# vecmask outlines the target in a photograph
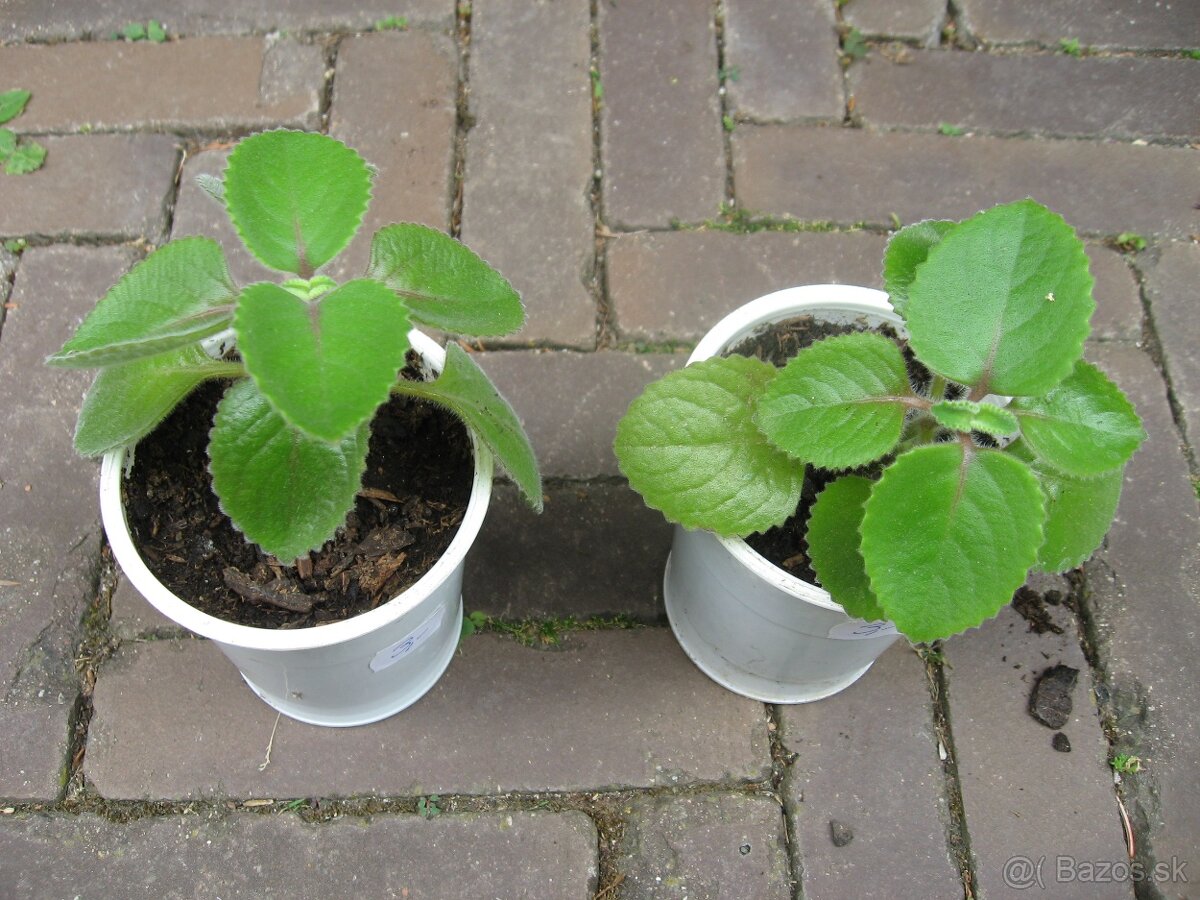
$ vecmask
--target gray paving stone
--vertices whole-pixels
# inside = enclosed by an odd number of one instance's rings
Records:
[[[940,0],[854,0],[842,9],[845,22],[866,34],[913,40],[927,46],[937,45],[947,8]]]
[[[590,75],[590,15],[587,1],[530,4],[524,0],[505,0],[478,5],[472,16],[471,109],[475,123],[468,135],[462,223],[462,240],[503,272],[524,297],[528,321],[515,340],[591,348],[595,345],[597,309],[589,287],[594,273],[595,235],[590,195],[593,184],[592,94]]]
[[[763,706],[725,691],[700,673],[680,650],[669,629],[579,632],[558,650],[528,649],[509,639],[486,634],[468,637],[442,679],[422,701],[388,721],[348,730],[322,729],[281,718],[274,736],[269,765],[260,771],[277,715],[253,695],[214,645],[201,640],[159,641],[125,646],[100,670],[84,772],[101,795],[110,798],[289,797],[363,794],[398,795],[588,790],[615,787],[682,786],[697,782],[754,780],[768,775],[770,760]]]
[[[0,336],[0,383],[5,384],[5,403],[0,434],[0,686],[0,796],[48,799],[58,794],[68,734],[67,720],[79,689],[74,667],[80,619],[95,591],[101,536],[98,511],[95,464],[75,457],[71,444],[75,418],[91,376],[87,372],[44,368],[43,358],[58,348],[95,301],[131,265],[131,253],[120,248],[28,248],[22,257]]]
[[[1196,316],[1196,286],[1200,281],[1200,245],[1192,243],[1166,244],[1146,277],[1146,287],[1156,331],[1164,352],[1165,366],[1177,401],[1181,409],[1188,439],[1194,450],[1200,446],[1200,349],[1200,324]]]
[[[1123,255],[1100,244],[1088,244],[1086,248],[1091,272],[1095,281],[1093,292],[1096,308],[1091,321],[1091,338],[1095,340],[1137,340],[1141,337],[1143,310],[1137,279]]]
[[[736,77],[726,79],[726,86],[733,109],[739,114],[759,120],[785,120],[811,117],[841,120],[844,113],[843,78],[838,56],[838,43],[832,5],[819,0],[780,4],[764,0],[731,0],[726,5],[724,40],[726,68],[737,69]]]
[[[531,438],[544,477],[585,478],[620,475],[612,447],[617,424],[630,403],[650,381],[686,362],[683,354],[629,354],[605,351],[587,354],[568,351],[514,351],[477,354],[476,359],[515,408]]]
[[[540,517],[532,513],[512,485],[496,484],[483,529],[467,560],[465,602],[468,613],[475,610],[506,618],[569,616],[580,618],[621,614],[645,622],[663,618],[661,583],[673,531],[659,512],[648,509],[637,494],[622,484],[577,484],[553,485],[545,491],[545,510]]]
[[[7,0],[4,18],[0,22],[0,41],[24,40],[51,41],[91,36],[102,39],[133,21],[160,20],[172,36],[184,35],[282,31],[300,32],[365,29],[385,17],[403,13],[413,23],[449,24],[453,17],[453,7],[441,0],[366,0],[350,5],[332,0],[290,0],[286,5],[265,0],[191,0],[187,3],[167,6],[157,0],[107,0],[91,3],[80,3],[69,0]]]
[[[712,5],[708,0],[668,0],[656,3],[599,3],[600,68],[603,88],[601,127],[604,214],[609,223],[620,226],[665,225],[671,220],[700,221],[715,216],[725,198],[726,167],[718,89],[718,69]]]
[[[846,283],[882,288],[881,270],[886,237],[865,233],[793,233],[765,232],[742,234],[697,231],[636,234],[611,239],[607,252],[608,292],[618,333],[623,339],[637,341],[696,341],[721,318],[743,304],[772,291],[801,284]]]
[[[445,35],[415,31],[404,33],[391,32],[351,38],[342,42],[338,54],[329,133],[353,147],[377,169],[371,205],[355,240],[330,268],[334,278],[356,277],[366,270],[372,234],[382,226],[398,222],[418,222],[441,229],[448,229],[455,130],[456,53],[453,42]]]
[[[931,217],[963,218],[994,204],[1031,196],[1064,215],[1070,223],[1086,233],[1115,234],[1129,230],[1147,235],[1184,236],[1195,230],[1199,215],[1191,208],[1200,192],[1200,169],[1189,149],[1071,141],[1050,141],[870,132],[862,129],[783,126],[742,126],[733,135],[735,175],[740,206],[762,214],[791,215],[804,220],[887,223],[894,212],[905,223]]]
[[[428,820],[412,815],[341,818],[325,823],[306,823],[291,814],[178,814],[117,824],[92,814],[76,816],[22,815],[0,821],[0,893],[14,900],[71,897],[177,898],[212,897],[312,898],[348,896],[409,898],[520,897],[591,898],[597,882],[596,831],[583,813],[496,812],[479,814],[444,815]]]
[[[127,579],[122,574],[113,590],[110,601],[109,631],[120,640],[133,640],[147,635],[164,634],[180,634],[183,629],[161,613],[142,597]]]
[[[159,44],[117,41],[0,47],[0,83],[19,84],[34,95],[19,121],[21,129],[32,132],[124,129],[241,129],[283,125],[306,128],[316,124],[324,78],[322,47],[283,40],[256,38],[203,38]]]
[[[1200,134],[1200,69],[1193,60],[1125,57],[1077,59],[1065,54],[1033,54],[1005,55],[934,50],[908,52],[902,65],[875,54],[850,69],[850,88],[856,100],[856,113],[871,125],[935,128],[941,123],[995,132],[1114,138],[1189,138]],[[1075,98],[1073,103],[1063,104],[1063,96]]]
[[[0,178],[0,235],[61,239],[102,237],[120,239],[160,239],[165,226],[165,207],[173,185],[178,155],[175,139],[164,135],[94,135],[73,137],[51,137],[38,139],[48,151],[44,167],[27,176]]]
[[[962,23],[975,36],[994,43],[1017,43],[1034,42],[1055,47],[1062,38],[1076,38],[1085,46],[1154,49],[1186,49],[1200,46],[1200,21],[1193,4],[1186,2],[1149,2],[1145,0],[1072,0],[1051,4],[1026,3],[1021,0],[965,0],[959,5]]]
[[[620,889],[621,898],[710,898],[725,897],[788,898],[792,896],[783,813],[776,799],[762,795],[719,794],[677,797],[667,796],[639,799],[630,807],[617,865],[623,879]]]
[[[983,626],[947,642],[945,651],[949,666],[948,700],[966,821],[982,897],[1019,897],[1023,888],[1006,883],[1006,862],[1015,857],[1048,858],[1041,874],[1052,896],[1067,898],[1131,897],[1130,886],[1122,883],[1078,883],[1056,878],[1058,857],[1113,862],[1128,861],[1107,755],[1108,749],[1093,696],[1090,675],[1069,609],[1048,607],[1064,634],[1035,634],[1021,616],[1009,607]],[[1071,718],[1061,730],[1070,740],[1071,753],[1060,753],[1051,746],[1053,731],[1028,715],[1029,696],[1038,678],[1047,668],[1060,663],[1079,670]]]
[[[1141,757],[1143,773],[1126,778],[1124,790],[1131,818],[1148,827],[1151,848],[1159,861],[1186,861],[1191,878],[1200,867],[1200,784],[1194,774],[1200,770],[1200,707],[1195,688],[1195,647],[1200,634],[1200,511],[1159,374],[1148,357],[1134,348],[1104,344],[1089,353],[1119,383],[1137,407],[1150,438],[1127,467],[1123,496],[1106,545],[1085,568],[1096,627],[1098,651],[1116,717],[1117,749]]]
[[[917,883],[922,897],[952,897],[962,893],[958,871],[948,854],[946,838],[947,807],[924,665],[902,641],[888,650],[859,681],[841,693],[816,703],[781,707],[782,742],[796,757],[784,781],[788,808],[793,819],[794,851],[802,876],[803,895],[812,899],[908,897]],[[851,828],[852,842],[837,848],[831,840],[831,819]]]

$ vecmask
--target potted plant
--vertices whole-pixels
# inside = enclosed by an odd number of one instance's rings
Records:
[[[483,520],[495,456],[534,507],[541,510],[540,476],[530,443],[512,409],[459,344],[442,347],[412,327],[416,322],[450,332],[493,336],[517,330],[525,317],[520,298],[504,278],[456,240],[419,224],[395,224],[375,232],[366,276],[340,284],[319,272],[350,243],[369,204],[372,170],[356,152],[326,135],[271,130],[245,139],[231,151],[223,181],[212,178],[204,185],[225,207],[243,243],[262,264],[289,277],[279,283],[233,284],[220,245],[205,236],[176,239],[147,256],[106,294],[49,364],[100,369],[81,407],[74,446],[83,456],[102,456],[101,511],[115,556],[134,586],[165,615],[217,643],[264,701],[296,719],[327,725],[354,725],[383,718],[412,703],[431,687],[449,662],[460,636],[462,561]],[[216,415],[185,424],[185,433],[199,433],[198,449],[182,462],[212,483],[203,493],[238,546],[230,553],[250,555],[241,569],[203,558],[205,583],[241,611],[261,602],[298,608],[279,628],[247,625],[205,612],[167,588],[135,547],[127,521],[122,479],[136,446],[179,406],[176,416],[207,391]],[[397,508],[416,504],[426,519],[436,516],[415,497],[363,488],[368,451],[389,410],[417,405],[447,409],[467,425],[456,452],[467,458],[468,501],[454,532],[454,512],[446,512],[449,547],[413,585],[343,620],[313,625],[311,586],[339,595],[340,585],[363,601],[368,577],[377,591],[403,566],[413,535],[393,523],[340,550],[339,570],[314,551],[333,548],[374,504],[386,523]],[[208,527],[202,511],[178,528]],[[154,557],[159,574],[172,563]],[[419,454],[451,455],[434,446]],[[142,532],[160,530],[159,517]],[[370,576],[355,573],[370,561]]]
[[[992,208],[962,222],[927,221],[901,229],[890,240],[883,263],[887,293],[830,285],[791,289],[756,301],[724,320],[700,343],[688,366],[653,383],[633,402],[618,427],[614,450],[632,487],[678,526],[664,586],[669,617],[680,643],[701,668],[733,690],[776,703],[815,700],[847,687],[899,633],[918,643],[950,637],[995,616],[1032,571],[1066,572],[1098,548],[1115,514],[1125,464],[1145,437],[1138,415],[1116,385],[1081,356],[1094,304],[1085,248],[1061,217],[1030,199]],[[780,366],[729,351],[739,342],[795,318],[817,316],[848,331],[810,343]],[[765,560],[742,540],[788,523],[803,535],[794,554],[811,567],[818,587]]]

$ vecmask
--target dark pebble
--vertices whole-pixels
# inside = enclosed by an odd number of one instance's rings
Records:
[[[1071,752],[1071,745],[1068,737],[1063,732],[1056,732],[1052,739],[1052,745],[1053,749],[1059,752],[1067,753]]]
[[[830,820],[830,831],[833,844],[837,847],[842,847],[847,845],[853,840],[854,834],[851,828],[843,823],[836,820]]]
[[[1080,670],[1060,664],[1047,669],[1039,678],[1030,697],[1029,712],[1032,717],[1051,729],[1060,729],[1069,720],[1073,707],[1072,693]]]

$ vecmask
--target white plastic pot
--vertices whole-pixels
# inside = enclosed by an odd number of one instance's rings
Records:
[[[664,578],[664,600],[672,629],[686,653],[706,675],[731,691],[760,701],[785,704],[815,701],[843,690],[864,674],[883,651],[900,636],[891,623],[851,619],[824,589],[799,579],[767,561],[740,538],[726,538],[677,526]],[[709,331],[688,360],[688,364],[719,355],[746,338],[776,323],[807,314],[830,323],[903,326],[882,292],[855,286],[811,285],[782,290],[757,299],[732,312]]]
[[[474,479],[466,513],[446,553],[415,584],[383,605],[347,620],[295,630],[276,630],[239,625],[205,614],[177,597],[150,572],[133,544],[125,516],[121,485],[125,453],[119,450],[104,456],[100,482],[101,517],[114,554],[129,581],[153,606],[180,625],[213,641],[238,668],[244,680],[268,705],[299,721],[328,726],[353,726],[381,720],[408,707],[431,689],[448,665],[459,642],[462,618],[461,584],[465,557],[480,530],[490,499],[494,463],[490,454],[477,439],[474,443]],[[440,371],[445,359],[443,348],[415,329],[409,339],[432,371]]]

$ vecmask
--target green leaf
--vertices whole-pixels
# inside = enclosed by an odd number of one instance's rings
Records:
[[[238,302],[234,320],[238,346],[247,370],[287,423],[316,438],[335,443],[355,431],[384,402],[405,363],[410,325],[405,307],[395,294],[371,279],[353,280],[313,301],[301,299],[279,285],[263,282],[247,287]]]
[[[213,486],[223,510],[239,530],[266,552],[287,563],[323,545],[344,522],[360,487],[369,443],[369,423],[365,423],[336,444],[329,444],[291,428],[248,378],[233,384],[218,406],[209,446]]]
[[[1035,455],[1049,467],[1066,475],[1085,478],[1098,476],[1123,466],[1138,448],[1146,436],[1136,411],[1118,387],[1097,368],[1084,360],[1079,360],[1071,374],[1043,397],[1016,399],[1010,407],[1019,419],[1024,439]]]
[[[635,399],[618,425],[615,448],[621,470],[650,507],[661,510],[669,520],[691,528],[707,529],[726,536],[743,536],[779,525],[795,512],[803,482],[803,468],[767,441],[752,421],[753,404],[778,371],[770,364],[745,357],[735,356],[700,361],[650,384],[641,396]]]
[[[524,309],[519,295],[497,271],[461,243],[434,229],[418,224],[405,223],[387,226],[374,234],[367,275],[386,284],[404,298],[414,320],[448,332],[485,336],[510,334],[520,328],[524,321]]]
[[[1044,500],[1036,478],[1024,463],[998,450],[970,450],[958,442],[919,447],[904,454],[885,470],[866,504],[861,547],[867,571],[882,610],[914,642],[937,640],[976,626],[997,613],[1010,599],[1036,561],[1043,540]]]
[[[467,352],[451,341],[446,347],[446,362],[438,378],[432,382],[402,380],[395,385],[395,391],[420,397],[443,405],[458,414],[484,443],[517,485],[530,505],[540,513],[543,505],[541,478],[533,448],[515,412]]]
[[[9,129],[5,128],[0,128],[0,162],[6,161],[16,149],[17,143],[17,138],[15,133]]]
[[[47,153],[46,149],[41,145],[30,141],[25,141],[18,146],[7,158],[5,162],[5,173],[12,175],[21,175],[31,173],[41,168],[44,164]]]
[[[894,447],[901,436],[907,407],[903,400],[912,396],[903,356],[894,342],[879,335],[866,332],[828,338],[805,348],[792,358],[767,388],[757,406],[755,422],[770,441],[792,457],[823,467],[834,469],[854,467],[882,457]]]
[[[89,390],[79,416],[75,437],[75,449],[83,456],[97,456],[114,449],[132,445],[149,433],[198,385],[207,379],[234,374],[238,366],[209,358],[198,346],[192,345],[101,370]]]
[[[808,521],[806,537],[811,564],[821,584],[849,615],[869,621],[881,620],[886,618],[873,593],[860,550],[861,537],[860,530],[865,511],[865,505],[873,486],[872,480],[857,476],[845,476],[828,485],[817,498]]]
[[[134,267],[97,304],[64,347],[46,360],[49,364],[78,368],[110,365],[160,353],[213,335],[227,327],[232,319],[236,289],[231,281],[220,244],[206,237],[188,237],[167,244]]]
[[[164,43],[168,37],[165,29],[159,21],[151,19],[147,24],[146,35],[149,40],[154,43]]]
[[[1015,457],[1029,463],[1046,497],[1046,519],[1043,527],[1045,538],[1038,555],[1037,568],[1045,572],[1060,573],[1074,569],[1090,557],[1101,544],[1110,527],[1119,501],[1124,479],[1124,466],[1097,478],[1075,479],[1052,472],[1039,465],[1025,441],[1013,442],[1008,449]]]
[[[1008,410],[991,403],[962,400],[944,400],[934,404],[930,410],[936,421],[944,427],[961,432],[977,431],[996,437],[1006,437],[1016,434],[1019,429],[1017,418]]]
[[[358,229],[370,199],[371,177],[369,167],[355,151],[329,136],[293,131],[267,131],[241,141],[230,154],[225,175],[225,198],[228,212],[243,242],[260,261],[271,268],[308,277],[339,253],[350,241]]]
[[[145,39],[146,35],[146,28],[140,23],[135,22],[127,25],[122,29],[122,34],[128,41],[137,41]]]
[[[32,94],[26,90],[11,90],[0,93],[0,124],[6,123],[22,113]]]
[[[889,239],[885,253],[883,274],[885,289],[889,295],[889,300],[897,313],[904,316],[908,298],[908,292],[919,266],[928,258],[929,250],[958,224],[952,221],[936,220],[926,220],[902,228]]]
[[[201,189],[213,199],[223,206],[225,205],[225,190],[223,180],[216,176],[202,173],[196,176],[195,182]]]
[[[1004,395],[1034,395],[1044,393],[1065,377],[1081,354],[1094,304],[1091,295],[1093,282],[1082,243],[1063,219],[1031,199],[994,207],[956,226],[933,247],[911,283],[905,313],[912,350],[928,368],[952,381]]]

